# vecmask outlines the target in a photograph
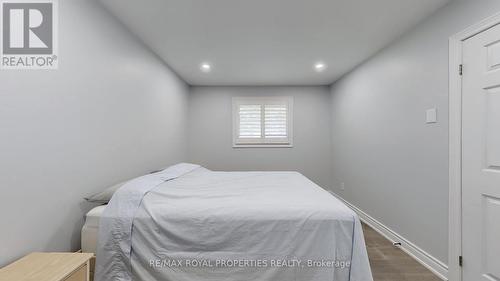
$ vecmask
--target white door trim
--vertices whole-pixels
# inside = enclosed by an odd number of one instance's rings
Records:
[[[461,159],[462,149],[462,76],[459,75],[459,68],[462,63],[462,45],[463,41],[496,25],[500,24],[500,12],[456,34],[449,39],[449,254],[448,279],[451,281],[462,281],[462,270],[458,263],[458,258],[462,252],[462,200],[461,196],[462,192],[462,163]],[[464,73],[468,70],[464,65]]]

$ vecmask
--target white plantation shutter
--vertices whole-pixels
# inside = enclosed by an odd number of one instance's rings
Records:
[[[265,105],[265,117],[264,124],[265,138],[287,138],[287,104],[280,104],[282,105],[276,104],[278,105]]]
[[[292,109],[293,99],[289,97],[253,97],[247,98],[233,98],[233,147],[254,147],[263,146],[292,147]]]
[[[262,110],[262,105],[239,105],[239,138],[262,138],[261,120]]]

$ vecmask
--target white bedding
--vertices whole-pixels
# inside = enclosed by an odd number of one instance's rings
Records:
[[[99,224],[100,218],[106,207],[106,205],[102,205],[94,208],[87,213],[85,217],[85,222],[82,228],[81,235],[81,246],[82,252],[87,253],[96,253]]]
[[[163,175],[154,175],[120,189],[110,202],[101,219],[96,269],[96,281],[117,280],[235,281],[240,280],[285,281],[373,281],[360,223],[356,214],[337,199],[297,172],[213,172],[203,169],[189,168],[180,173],[175,167]]]

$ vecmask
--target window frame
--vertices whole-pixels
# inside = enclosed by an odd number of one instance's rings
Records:
[[[293,97],[289,96],[278,96],[274,97],[270,96],[265,96],[261,97],[232,97],[232,120],[233,148],[259,148],[257,147],[266,148],[289,148],[293,147]],[[277,104],[281,105],[283,104],[287,104],[287,138],[265,138],[264,131],[265,133],[265,105],[275,105]],[[262,133],[260,138],[239,138],[239,105],[261,105],[261,129]]]

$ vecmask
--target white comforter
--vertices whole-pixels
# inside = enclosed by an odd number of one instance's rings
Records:
[[[114,196],[101,219],[96,269],[96,281],[119,280],[226,281],[258,280],[265,281],[373,281],[360,223],[357,215],[337,199],[300,174],[293,172],[214,172],[188,164],[180,164],[123,186]]]

